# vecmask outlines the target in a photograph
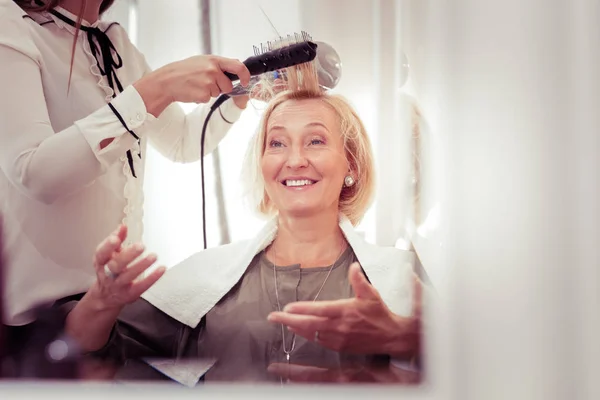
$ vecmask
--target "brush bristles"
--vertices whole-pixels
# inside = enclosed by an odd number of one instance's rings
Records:
[[[273,41],[267,41],[266,43],[262,43],[258,46],[253,46],[254,54],[257,56],[265,53],[271,51],[295,44],[304,43],[302,42],[312,41],[312,37],[306,31],[301,31],[300,33],[296,33],[289,35],[286,37],[280,37]]]

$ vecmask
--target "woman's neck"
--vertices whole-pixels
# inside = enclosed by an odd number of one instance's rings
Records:
[[[102,3],[102,0],[87,0],[86,5],[84,10],[82,10],[82,4],[83,0],[64,0],[59,3],[59,6],[63,8],[73,14],[77,16],[81,16],[85,21],[91,24],[95,23],[99,18],[100,7]]]
[[[300,264],[304,268],[319,267],[333,264],[341,254],[346,247],[345,238],[339,226],[337,213],[329,213],[306,217],[278,216],[278,233],[270,247],[268,256],[275,264],[280,265]]]

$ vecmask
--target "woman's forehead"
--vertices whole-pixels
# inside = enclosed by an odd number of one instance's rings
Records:
[[[282,127],[301,125],[308,125],[315,122],[319,122],[329,127],[333,127],[337,121],[337,116],[334,110],[326,103],[319,99],[308,99],[304,100],[288,100],[279,105],[271,114],[267,122],[267,129],[271,129],[274,125]]]

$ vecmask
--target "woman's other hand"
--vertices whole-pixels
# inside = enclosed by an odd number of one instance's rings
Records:
[[[355,293],[355,298],[332,301],[300,302],[288,304],[282,312],[274,312],[269,315],[269,321],[286,325],[289,330],[332,350],[357,354],[387,354],[395,358],[407,359],[418,356],[420,347],[421,325],[421,284],[415,276],[415,282],[413,314],[409,317],[402,317],[392,313],[385,304],[377,291],[366,279],[358,263],[354,263],[350,268],[349,279]]]

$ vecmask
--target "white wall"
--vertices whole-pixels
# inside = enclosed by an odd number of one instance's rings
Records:
[[[598,337],[598,252],[589,253],[590,237],[583,235],[580,215],[597,218],[598,122],[599,91],[598,2],[522,1],[455,0],[451,2],[427,2],[427,33],[439,37],[439,56],[438,71],[427,93],[440,104],[436,126],[443,127],[442,142],[447,155],[445,195],[448,219],[447,260],[453,270],[452,318],[455,323],[453,356],[458,399],[535,399],[598,398],[598,369],[589,363],[598,356],[598,339],[589,340],[593,332]],[[579,179],[589,186],[585,196],[575,184]],[[573,168],[586,163],[586,170]]]

